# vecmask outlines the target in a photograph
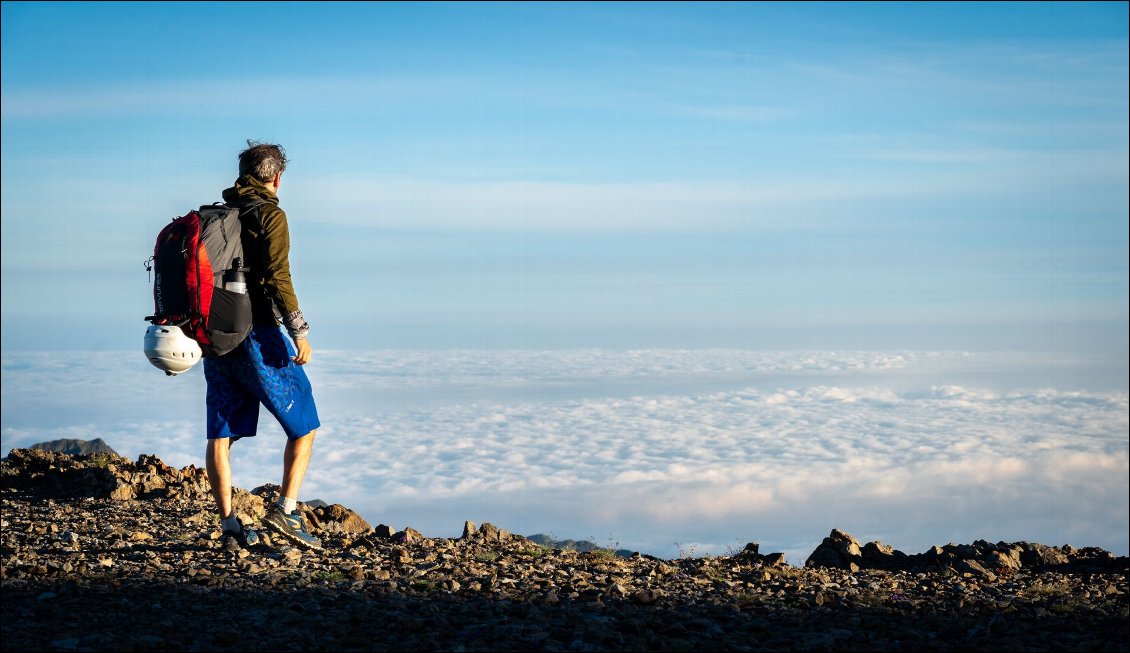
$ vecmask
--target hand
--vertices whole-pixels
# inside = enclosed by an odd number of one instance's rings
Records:
[[[312,356],[312,350],[308,338],[300,338],[295,343],[297,351],[297,355],[290,358],[294,362],[298,365],[303,365],[309,362]]]

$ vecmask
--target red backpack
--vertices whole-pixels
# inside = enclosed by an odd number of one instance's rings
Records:
[[[202,207],[172,221],[158,235],[152,258],[146,262],[146,269],[154,272],[154,314],[145,318],[155,325],[175,325],[199,344],[204,356],[221,356],[234,349],[246,338],[252,327],[251,306],[244,281],[243,252],[239,209],[217,203]]]

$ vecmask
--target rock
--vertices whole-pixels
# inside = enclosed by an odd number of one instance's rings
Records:
[[[496,542],[501,540],[500,535],[501,531],[497,527],[490,523],[483,523],[478,532],[482,539],[488,542]]]
[[[982,566],[977,560],[970,559],[966,560],[956,560],[953,568],[964,575],[982,578],[991,582],[996,581],[997,575]]]
[[[826,540],[831,540],[831,544],[835,546],[843,558],[847,559],[856,558],[862,555],[860,546],[857,540],[849,534],[838,529],[834,529]]]
[[[358,534],[367,533],[373,529],[361,516],[354,511],[336,503],[313,510],[320,523],[321,529],[331,533]]]
[[[267,483],[256,487],[249,492],[252,494],[261,497],[266,505],[276,501],[280,495],[281,486],[271,483]]]
[[[124,501],[133,500],[137,495],[137,491],[134,486],[126,484],[118,484],[109,492],[109,498],[118,501]]]
[[[850,569],[854,564],[857,570],[862,560],[862,553],[858,541],[853,537],[845,532],[834,528],[806,561],[805,567],[828,567]]]
[[[477,529],[475,524],[473,521],[467,520],[464,525],[463,532],[460,539],[463,540],[467,540],[473,538],[477,533]]]
[[[871,557],[874,558],[880,558],[893,555],[894,551],[893,547],[884,544],[878,541],[873,541],[866,544],[861,551],[861,556],[865,558]]]
[[[975,545],[969,544],[955,544],[951,543],[942,547],[943,553],[948,555],[951,559],[962,560],[966,560],[975,559],[980,557],[980,551]]]
[[[1041,568],[1066,564],[1069,560],[1065,554],[1055,547],[1038,544],[1021,543],[1022,549],[1020,556],[1022,563],[1025,568]]]
[[[862,568],[891,570],[898,569],[908,569],[914,566],[906,554],[878,541],[873,541],[865,545],[861,551],[861,559],[859,563]]]
[[[1018,552],[1015,557],[1004,552],[1000,551],[992,551],[985,555],[985,562],[990,568],[997,569],[1002,569],[1014,571],[1022,567]]]
[[[772,567],[780,567],[787,566],[787,562],[785,554],[782,552],[777,552],[773,553],[767,554],[761,558],[762,564]]]
[[[232,499],[232,509],[240,518],[244,523],[253,523],[261,521],[266,515],[267,504],[261,496],[250,493],[240,488],[233,488]]]
[[[402,544],[409,544],[421,542],[425,539],[421,533],[410,527],[406,527],[405,530],[393,534],[391,541]]]

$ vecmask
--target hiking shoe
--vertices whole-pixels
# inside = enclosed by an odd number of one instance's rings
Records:
[[[322,549],[321,540],[309,533],[304,519],[300,513],[296,510],[288,514],[277,504],[273,504],[268,510],[267,514],[262,521],[273,530],[299,545],[306,548],[318,550]]]
[[[226,530],[222,532],[222,536],[225,541],[225,547],[231,550],[254,547],[260,543],[261,539],[256,531],[250,527],[241,523],[239,531],[230,531]]]

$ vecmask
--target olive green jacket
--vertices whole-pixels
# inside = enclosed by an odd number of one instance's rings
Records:
[[[278,197],[261,182],[248,174],[238,178],[233,187],[223,191],[222,196],[226,204],[241,210],[242,238],[245,260],[243,266],[250,269],[247,279],[248,293],[252,304],[254,325],[277,325],[282,321],[295,336],[287,319],[300,310],[292,281],[289,261],[290,239],[286,214],[279,206]]]

